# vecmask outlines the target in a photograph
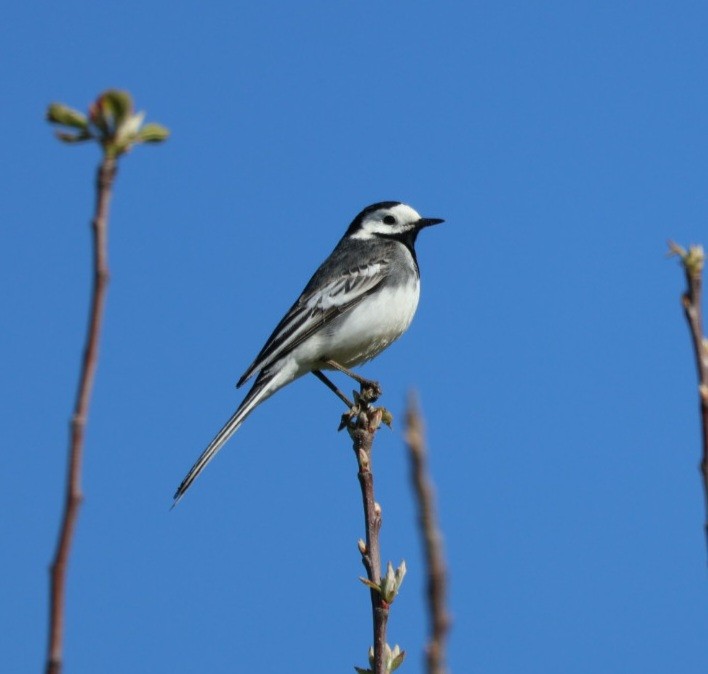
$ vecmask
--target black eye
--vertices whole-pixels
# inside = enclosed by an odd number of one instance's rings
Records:
[[[386,224],[391,225],[396,224],[396,220],[394,216],[390,215],[388,215],[383,218],[383,222]]]

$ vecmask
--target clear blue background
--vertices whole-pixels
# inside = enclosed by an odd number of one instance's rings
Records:
[[[5,672],[40,672],[46,640],[47,579],[63,498],[67,433],[85,327],[89,282],[89,229],[97,148],[61,146],[42,116],[53,99],[83,108],[105,87],[128,88],[149,119],[166,124],[174,135],[164,146],[139,148],[121,162],[110,223],[111,282],[96,386],[86,440],[85,495],[70,565],[64,672],[345,672],[364,664],[370,637],[368,597],[356,544],[364,529],[349,438],[336,432],[341,404],[312,377],[298,381],[259,408],[173,512],[168,511],[174,487],[243,395],[233,387],[275,324],[360,208],[376,200],[399,199],[448,222],[418,240],[423,286],[420,309],[408,334],[362,372],[381,381],[397,424],[377,438],[375,462],[384,558],[408,562],[409,576],[392,613],[388,638],[410,652],[403,671],[420,672],[425,629],[421,559],[400,429],[406,391],[417,388],[424,408],[451,578],[450,668],[457,673],[705,673],[708,605],[694,361],[679,303],[683,272],[664,256],[667,238],[708,243],[708,6],[701,2],[98,2],[10,3],[0,24],[3,142],[0,248],[3,374],[0,661]]]

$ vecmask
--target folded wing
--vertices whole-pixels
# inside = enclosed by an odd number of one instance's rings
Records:
[[[355,267],[325,283],[313,283],[315,278],[311,281],[298,299],[277,326],[254,361],[236,385],[240,386],[254,374],[287,355],[310,336],[322,329],[334,319],[357,306],[362,300],[375,291],[385,279],[389,271],[388,260],[382,259],[375,262]]]

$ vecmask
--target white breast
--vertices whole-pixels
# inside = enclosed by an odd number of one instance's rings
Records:
[[[418,278],[412,278],[408,284],[390,288],[384,288],[372,294],[339,321],[334,321],[328,332],[328,357],[347,367],[351,367],[365,362],[374,357],[404,333],[410,325],[418,304],[420,291]]]

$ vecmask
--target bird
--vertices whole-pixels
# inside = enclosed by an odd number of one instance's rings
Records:
[[[417,236],[422,229],[442,223],[443,219],[422,217],[410,206],[398,201],[382,201],[365,207],[354,219],[331,253],[313,275],[296,301],[275,328],[254,360],[236,384],[240,387],[256,374],[255,381],[240,405],[199,457],[175,492],[173,506],[177,504],[202,471],[256,407],[286,385],[311,372],[336,392],[336,388],[321,370],[341,370],[362,383],[367,381],[349,370],[372,359],[402,335],[409,327],[419,303],[420,276],[415,247]]]

